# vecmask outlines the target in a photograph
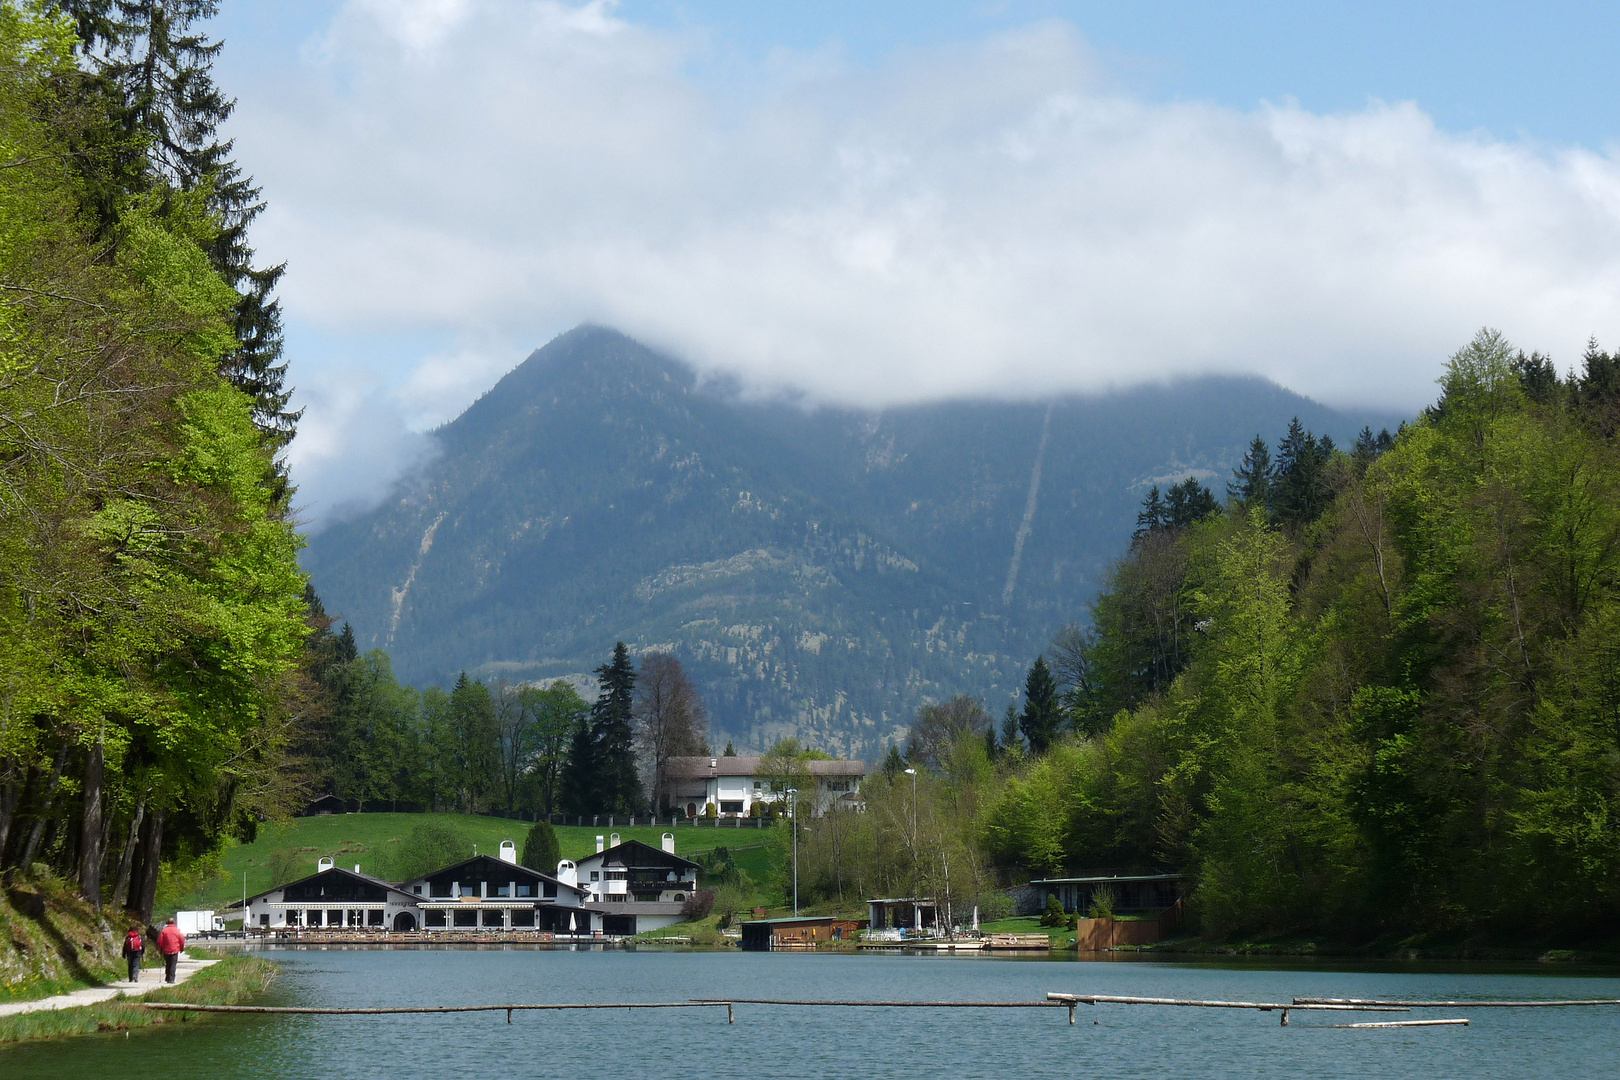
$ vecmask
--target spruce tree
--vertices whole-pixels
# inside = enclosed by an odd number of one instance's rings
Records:
[[[562,776],[560,802],[566,813],[578,816],[597,813],[597,793],[599,789],[597,757],[591,734],[590,714],[582,712],[570,736],[566,763]]]
[[[1151,488],[1149,495],[1144,499],[1143,506],[1136,519],[1137,527],[1132,536],[1133,542],[1138,541],[1148,535],[1165,527],[1168,521],[1167,510],[1160,493],[1159,489],[1156,485]]]
[[[1273,469],[1269,448],[1257,433],[1239,466],[1234,472],[1234,480],[1227,484],[1227,498],[1238,501],[1246,507],[1257,507],[1270,512],[1270,488],[1273,477]]]
[[[590,737],[596,757],[595,770],[597,812],[633,814],[646,808],[636,758],[633,727],[635,670],[623,641],[616,643],[612,661],[596,669],[601,693],[592,708]]]
[[[240,295],[232,314],[237,347],[221,364],[221,373],[254,401],[254,420],[274,447],[284,446],[293,436],[301,412],[289,411],[279,302],[272,295],[285,266],[256,267],[246,231],[265,206],[260,189],[232,158],[233,142],[218,135],[236,105],[213,81],[212,67],[224,43],[212,41],[197,26],[217,13],[219,0],[54,0],[52,6],[73,20],[82,43],[85,60],[116,102],[114,118],[127,135],[145,140],[144,169],[120,170],[124,196],[155,189],[161,194],[203,191],[208,209],[220,225],[219,234],[204,247],[215,269]],[[99,199],[103,230],[110,235],[126,199],[111,191]],[[106,176],[91,176],[91,188],[104,186]]]
[[[1057,698],[1057,686],[1044,657],[1037,657],[1026,678],[1025,703],[1018,723],[1032,755],[1044,753],[1056,739],[1061,721],[1061,714]]]
[[[1023,741],[1020,732],[1020,717],[1015,704],[1009,703],[1003,716],[1001,735],[1001,748],[1003,752],[1021,752],[1023,748]]]
[[[1184,528],[1218,512],[1220,508],[1211,491],[1189,476],[1184,481],[1169,488],[1164,506],[1165,526],[1171,528]]]
[[[732,740],[728,738],[724,751],[722,756],[729,757],[736,757],[737,753],[734,747]]]
[[[1326,508],[1332,495],[1329,485],[1328,468],[1334,449],[1332,438],[1325,436],[1318,440],[1295,416],[1279,446],[1273,489],[1273,511],[1277,520],[1284,523],[1306,525],[1316,520]]]
[[[906,766],[905,760],[896,744],[891,743],[883,761],[881,769],[885,776],[892,781],[902,774]]]

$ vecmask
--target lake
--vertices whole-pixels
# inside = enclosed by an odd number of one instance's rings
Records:
[[[1425,1011],[1415,1017],[1469,1016],[1471,1027],[1388,1030],[1333,1030],[1321,1024],[1402,1017],[1371,1014],[1294,1013],[1285,1029],[1275,1013],[1114,1005],[1080,1008],[1078,1026],[1069,1027],[1064,1009],[972,1010],[807,1009],[741,1005],[729,1027],[723,1009],[515,1014],[509,1026],[503,1013],[361,1017],[227,1017],[200,1024],[0,1049],[0,1077],[103,1077],[227,1080],[272,1077],[369,1078],[386,1075],[523,1077],[568,1072],[629,1078],[726,1076],[927,1078],[1018,1077],[1457,1077],[1613,1077],[1620,1058],[1620,1008]],[[974,957],[492,948],[265,950],[285,967],[268,1003],[341,1006],[577,1001],[681,1000],[705,996],[1037,1000],[1049,991],[1279,1001],[1294,997],[1551,998],[1620,996],[1620,981],[1597,974],[1311,966],[1266,967]]]

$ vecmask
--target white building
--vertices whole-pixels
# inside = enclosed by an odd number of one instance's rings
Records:
[[[603,931],[610,936],[628,935],[666,927],[684,920],[685,904],[697,889],[699,864],[675,855],[675,834],[665,832],[660,849],[634,840],[620,843],[618,833],[611,834],[611,846],[604,846],[604,837],[597,836],[597,852],[580,860],[575,871],[580,888],[589,890],[589,906],[600,913]]]
[[[267,932],[315,929],[332,929],[406,932],[420,930],[487,932],[515,930],[587,935],[603,931],[602,911],[586,903],[592,891],[579,885],[574,863],[563,860],[555,877],[518,865],[514,843],[503,841],[498,856],[478,856],[399,884],[335,867],[331,858],[319,859],[316,874],[269,890],[246,900],[246,928]]]
[[[690,818],[705,816],[709,805],[719,817],[750,817],[756,803],[786,803],[790,798],[780,780],[761,769],[762,758],[757,756],[671,757],[666,766],[671,802]],[[811,789],[798,791],[796,798],[801,810],[818,817],[835,805],[858,806],[860,785],[865,776],[865,764],[857,760],[805,761]]]
[[[335,866],[331,857],[318,860],[317,873],[248,898],[244,927],[262,930],[283,930],[291,928],[323,928],[412,930],[419,926],[415,902],[410,893],[391,883],[360,873],[358,864],[352,872]]]

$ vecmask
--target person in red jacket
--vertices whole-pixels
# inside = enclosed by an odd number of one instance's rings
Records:
[[[129,982],[134,983],[138,982],[142,956],[145,950],[145,945],[138,927],[132,926],[129,930],[124,940],[122,952],[127,962]]]
[[[175,983],[177,966],[179,955],[185,948],[185,937],[178,928],[175,916],[170,916],[166,924],[158,936],[158,948],[164,959],[166,983]]]

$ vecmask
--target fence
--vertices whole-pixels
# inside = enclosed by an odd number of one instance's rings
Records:
[[[1175,905],[1164,910],[1155,919],[1125,920],[1110,918],[1081,918],[1076,923],[1077,947],[1078,951],[1102,951],[1122,946],[1140,946],[1157,942],[1174,930],[1182,922],[1184,905],[1178,901]]]

